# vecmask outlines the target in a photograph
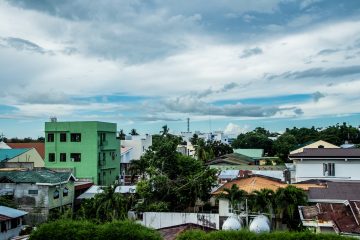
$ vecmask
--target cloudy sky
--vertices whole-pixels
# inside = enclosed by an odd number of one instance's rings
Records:
[[[205,131],[223,129],[231,122],[244,130],[260,126],[276,131],[292,126],[327,126],[331,124],[346,122],[358,126],[360,122],[360,0],[301,0],[195,0],[189,1],[167,0],[108,0],[100,1],[70,0],[0,0],[0,132],[9,137],[39,136],[43,134],[44,121],[55,115],[60,121],[71,120],[95,120],[116,122],[119,129],[129,130],[135,127],[141,133],[159,131],[162,125],[167,124],[174,131],[186,131],[186,118],[191,117],[191,128]]]

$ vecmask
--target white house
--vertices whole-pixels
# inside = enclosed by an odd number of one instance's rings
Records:
[[[306,147],[303,152],[295,153],[289,155],[289,159],[293,161],[293,165],[295,173],[295,182],[299,182],[313,179],[332,180],[360,180],[360,149],[325,148],[306,149]]]
[[[23,222],[23,216],[27,215],[28,213],[24,211],[19,210],[3,206],[0,206],[0,239],[10,239],[10,238],[18,236],[21,230]]]
[[[132,158],[132,159],[137,160],[147,151],[151,145],[152,147],[152,135],[147,134],[145,135],[141,135],[127,136],[126,135],[125,140],[121,140],[121,146],[125,147],[129,149],[132,148],[131,152]]]

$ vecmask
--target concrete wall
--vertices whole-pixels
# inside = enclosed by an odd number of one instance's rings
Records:
[[[165,212],[143,212],[143,219],[141,223],[145,226],[152,228],[157,229],[168,227],[181,224],[192,223],[213,228],[219,229],[219,214],[215,214],[193,213],[187,213]]]
[[[28,151],[16,157],[9,160],[7,161],[10,162],[14,163],[17,162],[27,162],[34,163],[34,167],[44,167],[45,165],[44,161],[35,148],[33,148]]]
[[[303,181],[311,179],[318,179],[341,180],[360,180],[360,160],[349,160],[347,161],[339,159],[340,160],[306,160],[302,161],[298,160],[294,160],[295,170],[295,182]],[[323,163],[335,163],[335,176],[324,176],[323,171]]]

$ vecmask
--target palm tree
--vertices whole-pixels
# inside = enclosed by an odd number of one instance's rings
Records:
[[[123,194],[115,192],[117,185],[111,185],[103,188],[103,192],[96,195],[95,196],[94,201],[94,205],[96,212],[96,217],[101,220],[104,221],[108,221],[118,219],[124,219],[126,218],[127,210],[127,206],[126,199],[121,195]]]
[[[275,204],[276,208],[275,209],[277,214],[279,218],[287,220],[286,221],[289,229],[295,229],[299,227],[300,222],[298,218],[298,206],[307,205],[307,195],[303,190],[291,185],[290,185],[285,188],[279,188],[276,193],[275,198]]]
[[[131,129],[131,130],[129,134],[133,136],[138,135],[140,134],[138,134],[136,129]]]
[[[162,128],[163,130],[159,132],[162,133],[162,136],[166,136],[169,132],[169,127],[168,129],[167,125],[166,125],[162,126]]]
[[[126,134],[125,134],[123,129],[122,128],[119,132],[119,137],[121,140],[125,140],[125,138]]]
[[[267,189],[260,189],[262,190],[257,190],[252,193],[252,204],[253,202],[252,210],[254,211],[261,212],[265,212],[271,214],[273,213],[274,203],[275,196],[275,192],[273,190]]]
[[[217,197],[220,198],[226,199],[229,201],[230,205],[233,209],[233,211],[237,211],[241,209],[239,209],[239,204],[243,203],[248,195],[246,191],[239,189],[239,187],[235,184],[233,184],[230,189],[226,188],[223,189],[223,192]]]
[[[198,139],[197,144],[195,147],[195,156],[197,156],[197,158],[205,163],[208,159],[208,154],[206,150],[206,145],[204,140],[202,139]]]

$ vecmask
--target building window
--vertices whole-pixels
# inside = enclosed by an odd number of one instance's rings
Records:
[[[81,153],[72,153],[71,152],[70,157],[72,160],[72,161],[76,162],[80,162],[81,160]]]
[[[69,191],[67,187],[66,186],[63,190],[63,195],[64,197],[68,196]]]
[[[11,219],[11,228],[9,229],[13,229],[17,227],[18,225],[18,220],[16,217],[15,219]]]
[[[6,222],[4,221],[5,222],[1,222],[1,232],[6,232],[7,231]]]
[[[335,164],[333,163],[323,163],[323,175],[326,176],[335,176]]]
[[[60,153],[60,162],[66,162],[66,153]]]
[[[47,136],[47,142],[54,142],[54,133],[48,133]]]
[[[38,194],[38,190],[28,190],[28,194],[37,195]]]
[[[49,158],[49,162],[55,162],[55,153],[49,153],[48,158]]]
[[[71,142],[81,142],[81,134],[79,133],[72,133],[71,136]]]
[[[103,161],[106,161],[106,154],[107,153],[103,152]]]
[[[56,199],[60,198],[59,197],[59,191],[57,190],[55,190],[53,194],[53,198]]]
[[[60,142],[66,142],[67,141],[66,137],[66,133],[60,133]]]

